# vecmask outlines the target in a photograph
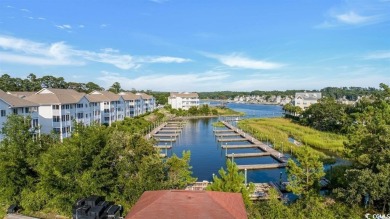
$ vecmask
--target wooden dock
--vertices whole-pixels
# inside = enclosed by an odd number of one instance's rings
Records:
[[[244,137],[244,139],[245,139],[253,144],[258,145],[260,149],[266,152],[269,152],[272,157],[282,164],[287,162],[287,160],[284,156],[283,154],[267,145],[248,134],[228,123],[224,121],[221,121],[226,127],[234,131]]]
[[[259,145],[252,144],[248,144],[246,145],[222,145],[222,148],[225,149],[239,149],[254,148],[259,148]]]
[[[180,121],[169,121],[168,124],[178,124],[182,125],[186,124],[186,122]]]
[[[240,136],[240,134],[236,133],[232,133],[228,134],[215,134],[216,137],[223,137],[236,136]]]
[[[154,146],[154,148],[159,149],[170,149],[173,147],[170,145],[161,145],[159,146]]]
[[[270,156],[270,153],[268,152],[264,152],[260,153],[241,153],[227,154],[226,157],[231,158],[242,158],[255,157]]]
[[[153,134],[154,137],[175,137],[179,136],[179,133],[172,133],[168,134]]]
[[[244,138],[220,138],[219,137],[218,142],[235,142],[244,141],[248,141],[248,139]]]
[[[285,163],[276,163],[274,164],[261,164],[245,165],[237,165],[238,169],[241,170],[245,170],[245,169],[249,170],[253,170],[268,169],[282,168],[286,167],[287,164]]]
[[[224,132],[236,132],[234,130],[228,129],[226,130],[215,130],[213,131],[217,133]]]
[[[183,128],[184,126],[183,125],[173,124],[168,124],[164,127],[170,127]]]
[[[164,127],[160,130],[182,130],[180,128],[174,127],[165,127],[167,126]]]
[[[163,133],[179,133],[183,131],[181,130],[166,130],[160,129],[158,132],[158,134]]]
[[[174,142],[177,140],[174,138],[165,139],[163,138],[164,139],[158,138],[157,138],[155,139],[159,142]]]

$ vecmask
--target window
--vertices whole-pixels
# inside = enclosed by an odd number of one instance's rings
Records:
[[[30,111],[28,107],[25,108],[25,113],[29,113]]]
[[[58,110],[59,109],[59,105],[52,105],[52,109],[57,109]]]
[[[104,113],[109,113],[109,109],[104,109]]]
[[[77,108],[83,108],[83,104],[77,104]]]
[[[58,116],[53,116],[53,122],[60,122],[60,117]]]
[[[1,117],[5,117],[6,115],[6,110],[1,110]]]
[[[38,119],[33,119],[32,122],[32,126],[34,127],[38,127]]]
[[[82,119],[84,114],[82,113],[77,113],[77,117],[78,119]]]
[[[13,114],[18,114],[18,109],[16,108],[13,109]]]

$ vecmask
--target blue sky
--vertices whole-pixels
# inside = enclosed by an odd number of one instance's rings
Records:
[[[118,80],[124,89],[150,89],[160,91],[214,91],[229,90],[236,91],[306,89],[320,89],[327,86],[345,86],[378,87],[379,83],[390,84],[390,0],[345,1],[335,0],[240,0],[117,0],[113,1],[37,0],[12,1],[0,0],[0,74],[6,73],[12,76],[25,78],[29,74],[62,76],[68,81],[87,82],[92,81],[106,88]]]

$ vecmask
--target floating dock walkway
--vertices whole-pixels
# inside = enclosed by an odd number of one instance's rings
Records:
[[[244,165],[237,165],[237,166],[239,170],[252,170],[269,169],[282,168],[286,167],[287,164],[285,163],[277,163],[273,164],[262,164]]]
[[[218,137],[217,141],[222,143],[221,147],[226,150],[225,157],[232,158],[244,158],[255,157],[270,156],[275,159],[279,163],[263,164],[241,165],[237,165],[239,170],[254,170],[265,169],[282,168],[287,165],[287,160],[283,154],[267,145],[241,130],[225,121],[220,121],[229,129],[219,129],[214,130],[215,137]],[[244,149],[247,148],[257,148],[262,151],[258,153],[236,153],[228,154],[227,151],[229,149]],[[251,144],[243,145],[227,145],[227,142],[242,142],[247,141]],[[238,138],[233,138],[236,136],[241,136]],[[225,137],[234,137],[232,138],[223,138]],[[222,144],[225,143],[225,145]]]
[[[252,144],[249,144],[245,145],[222,145],[222,148],[225,149],[239,149],[254,148],[258,148],[261,146],[259,145]]]
[[[167,121],[169,122],[164,122],[160,124],[156,127],[149,133],[144,138],[149,139],[154,138],[156,141],[161,142],[165,142],[165,145],[155,145],[154,148],[161,151],[161,150],[165,149],[165,153],[160,152],[159,156],[163,158],[167,157],[168,155],[168,149],[172,149],[173,145],[173,143],[177,140],[181,133],[184,126],[185,122],[181,121]],[[170,145],[167,145],[167,142],[170,142]]]
[[[216,137],[225,137],[236,136],[240,136],[240,134],[236,133],[231,133],[227,134],[215,134]]]
[[[258,153],[247,153],[227,154],[226,157],[231,158],[240,158],[257,157],[268,156],[272,155],[268,152],[262,152]]]
[[[217,141],[220,142],[235,142],[244,141],[248,141],[247,139],[243,138],[218,138]]]

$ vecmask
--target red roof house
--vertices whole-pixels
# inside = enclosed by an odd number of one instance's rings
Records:
[[[247,219],[247,215],[243,200],[240,193],[217,192],[211,191],[196,191],[174,190],[162,190],[158,191],[146,191],[128,213],[125,219],[151,219],[155,218],[162,219],[172,219],[176,218],[193,219]]]

